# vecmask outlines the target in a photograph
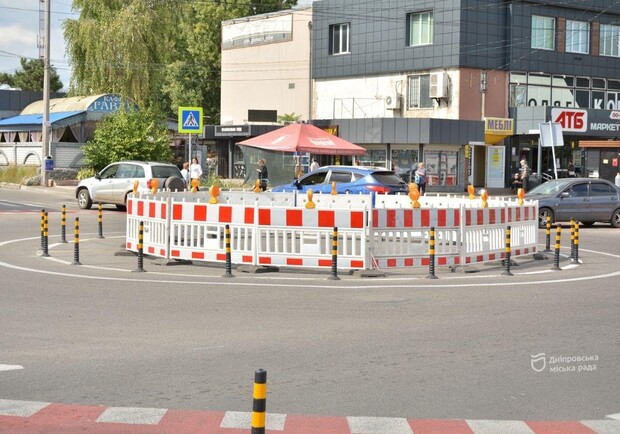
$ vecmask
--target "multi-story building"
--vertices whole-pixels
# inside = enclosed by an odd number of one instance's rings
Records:
[[[311,29],[311,87],[308,93],[310,111],[307,119],[317,125],[329,126],[343,138],[366,147],[367,153],[360,164],[385,166],[404,173],[418,161],[426,161],[433,191],[462,191],[469,182],[477,186],[505,187],[523,157],[535,168],[567,177],[569,161],[581,175],[608,177],[618,165],[618,142],[608,140],[620,135],[620,25],[620,6],[609,0],[594,0],[586,5],[577,0],[512,2],[468,0],[458,2],[449,0],[375,0],[322,0],[313,3]],[[559,148],[545,148],[538,152],[539,124],[550,121],[562,122],[565,146]],[[289,101],[268,88],[260,97],[279,112],[285,112]],[[250,48],[243,54],[245,62],[268,61]],[[282,50],[274,44],[276,65],[283,63]],[[254,89],[266,85],[268,76],[254,83]],[[222,101],[231,104],[230,95],[223,87]],[[307,39],[296,51],[305,52]],[[300,40],[293,38],[289,43],[301,44]],[[223,55],[222,69],[228,68]]]

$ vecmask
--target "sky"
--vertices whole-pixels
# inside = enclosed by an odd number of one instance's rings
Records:
[[[23,57],[35,59],[39,57],[39,50],[37,46],[37,36],[39,32],[39,3],[45,9],[45,2],[41,3],[40,0],[0,0],[0,72],[13,73],[21,68],[19,59]],[[71,10],[71,0],[50,0],[51,8],[51,24],[50,33],[51,37],[50,50],[50,57],[51,65],[55,67],[66,90],[68,87],[71,74],[70,67],[65,54],[65,45],[62,26],[64,20],[78,17]]]
[[[0,0],[0,72],[11,73],[21,69],[19,60],[23,57],[34,59],[39,57],[39,50],[37,46],[37,36],[39,32],[39,4],[45,10],[45,2],[40,0]],[[77,15],[72,13],[71,0],[50,0],[51,10],[51,30],[50,56],[51,64],[55,68],[63,84],[64,91],[68,89],[71,76],[70,66],[65,53],[66,49],[63,33],[62,22],[67,19],[77,19]],[[309,5],[314,0],[299,0],[297,5]]]

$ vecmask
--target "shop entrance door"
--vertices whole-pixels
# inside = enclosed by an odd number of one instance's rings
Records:
[[[486,175],[486,186],[490,188],[504,188],[505,182],[505,148],[502,146],[488,146],[486,150],[487,155],[486,162],[487,160]]]

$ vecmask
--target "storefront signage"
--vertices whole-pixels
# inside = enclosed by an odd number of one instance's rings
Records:
[[[511,136],[514,132],[514,120],[509,118],[485,118],[485,134],[502,135]]]
[[[588,128],[588,113],[586,110],[570,109],[563,109],[553,108],[551,111],[551,120],[552,122],[561,124],[564,131],[577,132],[585,132]]]
[[[238,126],[215,126],[215,131],[214,135],[217,137],[245,137],[250,135],[250,125],[242,125]]]

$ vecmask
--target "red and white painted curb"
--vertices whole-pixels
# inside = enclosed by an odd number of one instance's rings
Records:
[[[153,408],[109,407],[0,399],[0,433],[115,433],[198,433],[231,434],[247,433],[251,426],[251,413],[230,411],[190,411]],[[620,420],[556,421],[474,420],[430,420],[377,417],[341,417],[276,414],[266,413],[266,430],[273,433],[294,434],[436,434],[444,433],[457,434],[522,434],[550,434],[554,433],[571,434],[620,434]]]

